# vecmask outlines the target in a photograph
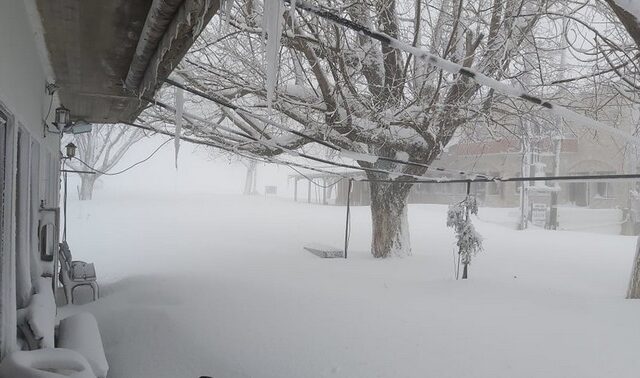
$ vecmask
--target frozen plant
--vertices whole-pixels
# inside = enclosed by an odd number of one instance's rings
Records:
[[[468,273],[468,266],[471,262],[471,257],[482,250],[482,238],[477,232],[470,219],[470,214],[477,215],[478,209],[476,197],[468,195],[464,200],[456,204],[450,205],[447,214],[447,227],[453,227],[456,234],[459,257],[458,264],[462,263],[464,268],[462,279],[467,279]],[[458,272],[455,273],[457,278]]]

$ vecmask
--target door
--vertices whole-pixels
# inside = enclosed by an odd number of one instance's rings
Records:
[[[577,206],[581,206],[584,207],[588,206],[588,184],[584,182],[575,182],[570,184],[570,202]]]

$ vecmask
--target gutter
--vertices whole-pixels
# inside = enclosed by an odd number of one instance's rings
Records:
[[[157,90],[181,60],[207,24],[220,7],[220,0],[154,0],[148,14],[125,81],[126,88],[136,94],[139,98],[146,97],[153,98]]]
[[[151,57],[155,51],[168,26],[175,16],[180,6],[184,0],[154,0],[149,11],[134,54],[125,82],[126,89],[135,90],[141,81]]]

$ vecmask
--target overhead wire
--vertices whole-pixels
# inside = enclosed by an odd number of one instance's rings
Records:
[[[414,179],[422,179],[429,176],[420,175],[416,175],[400,172],[395,172],[379,168],[366,167],[343,163],[336,162],[322,158],[317,157],[300,152],[294,150],[277,144],[277,143],[262,139],[246,134],[241,134],[246,138],[252,141],[267,147],[281,150],[293,156],[298,156],[310,160],[340,167],[368,172],[372,173],[389,175],[399,177],[401,176],[410,177]],[[160,106],[166,109],[175,109],[159,100],[145,99],[153,104]],[[213,125],[224,130],[228,130],[229,128],[219,125]],[[202,119],[201,121],[212,125],[212,122]],[[485,176],[481,174],[473,174],[473,176]],[[219,136],[223,138],[228,138],[221,134]],[[183,116],[186,116],[186,111]]]
[[[109,173],[111,172],[102,171],[90,165],[77,157],[71,158],[79,161],[83,165],[88,168],[102,175],[111,176],[115,176],[124,173],[145,162],[149,160],[164,146],[173,139],[169,139],[157,147],[149,156],[142,160],[141,160],[126,168],[117,172]]]
[[[565,108],[531,95],[520,89],[488,77],[477,71],[439,57],[424,50],[407,45],[396,39],[339,16],[328,10],[308,3],[304,1],[297,1],[296,6],[337,24],[366,35],[390,47],[407,52],[430,63],[445,71],[466,76],[480,84],[491,88],[510,97],[518,97],[538,105],[554,113],[575,120],[586,121],[586,125],[620,135],[632,141],[638,139],[633,136]],[[381,169],[357,166],[335,162],[294,151],[274,142],[264,140],[227,128],[227,131],[261,144],[267,147],[279,149],[292,155],[340,167],[401,177],[410,177],[410,180],[366,178],[360,181],[407,183],[422,182],[426,183],[441,182],[453,183],[511,181],[537,181],[538,178],[511,178],[491,177],[481,174],[458,171],[457,173],[472,176],[464,179],[435,179],[424,176],[413,175]],[[212,101],[218,104],[229,108],[240,114],[254,118],[280,129],[310,140],[333,150],[341,152],[346,151],[328,142],[282,125],[267,118],[242,108],[219,96],[203,92],[183,85],[170,79],[165,79],[168,84],[181,88],[195,95]],[[434,169],[443,172],[448,172],[443,168],[432,167],[428,164],[366,154],[360,154],[370,157],[400,164],[411,165]],[[588,178],[584,176],[569,176],[567,177],[542,177],[544,181],[576,180],[581,178],[590,180],[602,179],[602,175]],[[609,175],[609,179],[637,179],[636,175]],[[156,100],[150,100],[157,104],[161,104]],[[220,133],[219,137],[228,138]]]
[[[219,148],[258,161],[296,167],[330,175],[337,176],[354,181],[399,184],[404,183],[411,184],[422,183],[426,184],[469,183],[513,182],[536,181],[554,181],[577,182],[591,181],[622,180],[631,180],[635,181],[640,179],[640,174],[619,174],[597,175],[575,175],[553,176],[513,177],[504,177],[484,178],[480,177],[463,179],[435,178],[431,178],[425,177],[421,179],[373,179],[365,177],[350,177],[346,175],[349,173],[329,171],[325,168],[310,166],[305,164],[277,159],[272,157],[256,156],[237,151],[227,146],[223,146],[213,143],[186,139],[189,142],[205,144],[215,148]],[[133,123],[128,123],[130,126],[143,128],[152,131],[156,131],[171,136],[170,132],[159,130],[149,126],[140,125]],[[385,171],[389,174],[398,174],[394,172]],[[330,162],[333,167],[336,163]],[[165,144],[172,140],[170,138]],[[182,139],[186,138],[182,135]]]
[[[289,168],[296,172],[301,176],[305,178],[308,181],[318,187],[324,189],[332,188],[333,187],[345,179],[347,179],[347,177],[343,177],[331,184],[327,185],[323,185],[315,182],[316,181],[312,178],[311,178],[292,166],[289,166]]]
[[[474,81],[478,84],[492,89],[501,94],[514,98],[519,98],[539,106],[555,115],[572,120],[586,127],[598,130],[602,130],[626,139],[640,146],[640,138],[616,128],[606,125],[601,122],[531,94],[521,88],[491,78],[476,70],[440,57],[424,49],[406,44],[384,33],[373,30],[363,25],[340,16],[327,8],[311,4],[303,0],[282,0],[291,5],[295,2],[295,7],[309,12],[317,16],[336,24],[367,36],[378,41],[384,45],[397,50],[403,51],[439,68],[440,70],[454,74],[458,74]]]
[[[370,182],[393,183],[400,184],[405,183],[409,184],[422,183],[458,183],[481,182],[487,183],[494,182],[512,182],[535,181],[580,181],[629,179],[630,180],[640,179],[640,174],[604,175],[549,176],[535,177],[484,177],[478,176],[469,178],[457,179],[439,177],[435,178],[424,176],[413,175],[376,168],[370,168],[335,162],[302,153],[247,135],[248,138],[256,141],[270,147],[280,149],[293,155],[334,166],[367,172],[396,176],[399,177],[395,179],[361,178],[353,178],[357,181]],[[325,170],[303,164],[275,159],[271,157],[261,157],[277,164],[292,165],[311,170],[333,175],[342,175],[339,173]],[[225,148],[234,153],[240,153],[240,151],[232,147]],[[400,179],[400,177],[409,177],[409,179]],[[155,99],[154,103],[161,103]]]
[[[375,159],[405,165],[420,167],[453,174],[479,176],[485,176],[484,174],[450,170],[445,168],[437,167],[425,163],[388,157],[374,155],[366,153],[352,152],[321,139],[304,133],[281,124],[261,115],[256,114],[233,103],[218,95],[210,93],[206,93],[177,82],[168,78],[163,81],[169,84],[184,90],[202,98],[206,99],[233,110],[237,113],[253,118],[284,131],[291,133],[302,138],[304,138],[338,152],[343,153],[348,153],[355,156],[361,156],[365,159]],[[158,100],[149,100],[153,102]],[[259,142],[256,137],[256,142]]]
[[[181,135],[181,139],[191,143],[199,144],[223,150],[240,156],[249,159],[265,163],[270,163],[288,166],[293,166],[329,175],[347,178],[344,174],[340,172],[330,171],[325,167],[311,166],[295,162],[287,161],[270,157],[263,156],[237,150],[232,146],[223,145],[209,140],[201,140]],[[143,129],[154,132],[173,137],[175,135],[167,131],[158,129],[150,126],[137,124],[132,122],[121,122],[130,126]]]

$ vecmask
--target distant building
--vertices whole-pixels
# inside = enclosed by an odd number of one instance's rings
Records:
[[[639,172],[639,160],[636,146],[620,138],[601,131],[597,132],[578,126],[564,125],[562,137],[558,137],[557,129],[546,132],[537,131],[530,134],[528,146],[520,139],[513,136],[496,137],[486,133],[478,137],[477,131],[473,138],[466,137],[451,145],[432,165],[436,167],[485,175],[491,177],[518,177],[529,176],[629,174]],[[559,207],[574,207],[594,209],[619,209],[619,223],[640,223],[640,218],[633,209],[640,211],[637,181],[613,180],[596,181],[575,181],[554,183],[550,182],[538,183],[547,194],[534,195],[527,207],[531,208],[532,202],[543,202],[550,210],[552,186],[558,185],[557,202]],[[522,207],[521,190],[523,182],[492,182],[487,183],[472,183],[471,192],[476,195],[481,206],[498,207]],[[409,197],[409,203],[450,204],[463,198],[466,191],[466,183],[421,183],[415,185]],[[632,107],[612,100],[608,107],[600,111],[599,118],[604,123],[633,134],[636,130],[638,116]],[[333,187],[326,189],[322,196],[323,201],[315,201],[310,195],[307,200],[328,204],[345,204],[348,181],[343,179]],[[352,184],[351,203],[355,205],[369,205],[369,183],[356,181]],[[315,174],[314,179],[331,184],[331,175]],[[365,177],[364,172],[349,172],[351,178]],[[554,170],[557,155],[559,168]],[[319,189],[309,189],[311,193]]]

